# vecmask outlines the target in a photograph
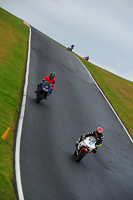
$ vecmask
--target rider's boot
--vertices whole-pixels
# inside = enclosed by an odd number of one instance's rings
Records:
[[[91,151],[94,153],[96,153],[98,148],[97,147]]]

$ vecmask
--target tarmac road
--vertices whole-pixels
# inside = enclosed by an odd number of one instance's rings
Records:
[[[20,155],[21,174],[23,191],[25,200],[90,200],[133,200],[133,146],[129,138],[108,104],[96,86],[89,74],[76,57],[71,53],[32,27],[31,50],[31,57],[28,88],[25,114],[22,132]],[[75,143],[81,135],[88,131],[94,130],[99,126],[103,127],[105,138],[103,144],[98,150],[96,154],[88,154],[80,163],[76,163],[73,155],[75,148]],[[49,75],[53,70],[56,74],[56,86],[51,96],[46,100],[42,101],[38,105],[35,101],[35,92],[36,86],[44,76]]]

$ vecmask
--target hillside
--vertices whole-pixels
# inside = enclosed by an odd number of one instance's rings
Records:
[[[1,200],[10,199],[15,199],[15,196],[13,186],[14,182],[13,177],[13,149],[15,129],[17,119],[19,112],[19,108],[21,101],[24,80],[26,59],[27,52],[28,30],[28,26],[24,25],[22,20],[14,16],[1,8],[0,9],[0,33],[1,37],[0,46],[0,85],[0,110],[1,114],[0,118],[1,136],[7,128],[12,127],[5,142],[1,138],[0,140],[0,198]],[[107,71],[84,60],[84,59],[77,55],[87,68],[90,72],[111,103],[133,138],[133,82],[128,81],[113,74]]]

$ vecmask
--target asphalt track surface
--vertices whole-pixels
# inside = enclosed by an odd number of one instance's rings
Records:
[[[108,104],[89,74],[76,57],[71,53],[32,27],[31,31],[31,50],[29,80],[24,120],[22,132],[20,154],[20,161],[22,185],[25,200],[90,200],[133,200],[133,146],[129,138]],[[81,135],[88,131],[94,130],[99,126],[103,127],[105,138],[103,144],[98,150],[96,154],[88,154],[80,163],[76,163],[73,155],[75,148],[75,142]],[[46,100],[42,101],[38,105],[35,101],[35,92],[36,86],[44,76],[49,75],[52,71],[56,72],[56,86],[51,96]]]

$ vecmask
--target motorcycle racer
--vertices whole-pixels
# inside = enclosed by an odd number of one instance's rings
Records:
[[[71,45],[72,51],[74,47],[74,45],[75,44]]]
[[[88,61],[89,60],[89,56],[85,57],[83,58]]]
[[[45,80],[51,83],[52,83],[51,91],[52,93],[52,91],[55,87],[55,73],[54,72],[50,73],[50,75],[45,77],[44,77],[42,81],[46,81]]]
[[[76,149],[78,145],[78,144],[86,138],[86,137],[93,136],[96,138],[96,148],[92,150],[94,151],[91,152],[96,153],[99,146],[100,147],[101,146],[104,139],[103,132],[103,128],[99,127],[96,129],[96,131],[89,132],[82,135],[78,140],[75,145],[76,145]]]
[[[39,90],[39,88],[41,84],[45,81],[47,81],[51,83],[52,83],[52,85],[50,95],[55,87],[55,78],[56,74],[53,72],[51,72],[49,76],[45,76],[41,82],[41,83],[37,85],[37,90],[35,92],[36,94]]]

